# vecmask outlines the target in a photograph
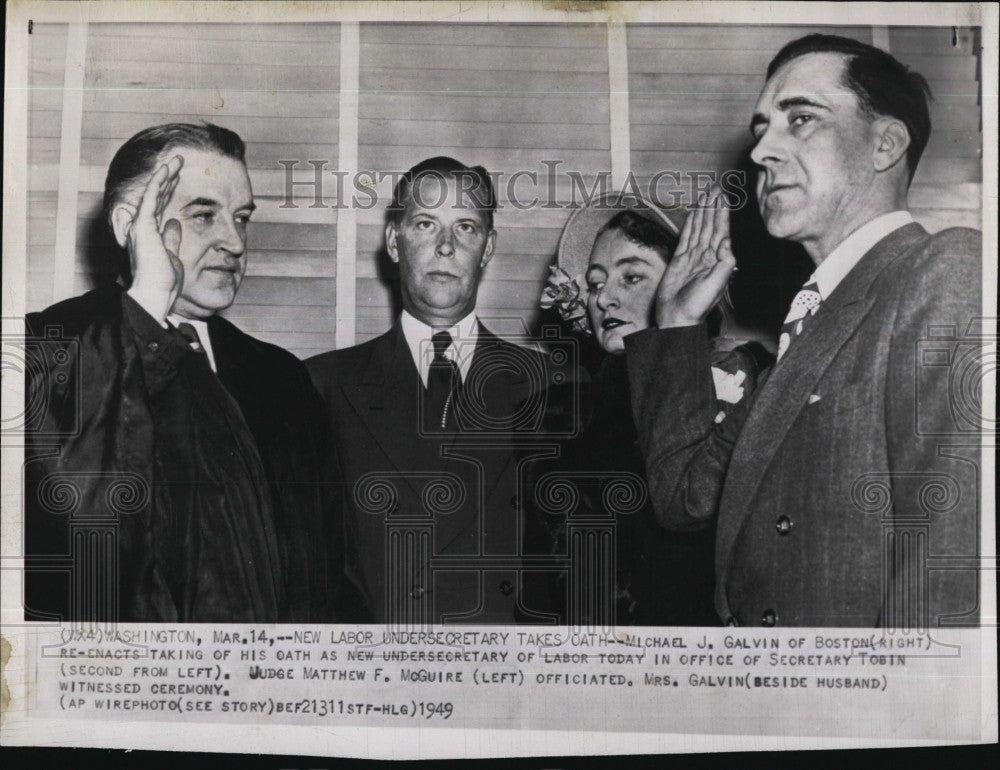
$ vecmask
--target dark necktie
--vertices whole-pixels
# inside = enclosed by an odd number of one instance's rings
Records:
[[[457,364],[446,356],[445,351],[451,346],[452,338],[446,330],[434,334],[432,340],[434,355],[429,367],[428,378],[424,407],[424,426],[427,431],[442,431],[449,427],[454,428],[455,424],[454,413],[455,409],[454,400],[461,383],[460,373]]]
[[[207,352],[201,342],[200,337],[196,329],[190,323],[182,322],[177,325],[177,330],[184,339],[191,350],[198,354],[198,358],[211,370],[211,366],[208,357]]]

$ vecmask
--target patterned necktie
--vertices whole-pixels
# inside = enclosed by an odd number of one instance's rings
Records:
[[[434,356],[429,366],[424,412],[424,426],[427,431],[444,431],[449,424],[449,416],[454,426],[454,398],[461,381],[458,365],[444,354],[453,343],[450,334],[446,331],[434,333],[432,340]]]
[[[820,306],[822,299],[814,279],[810,278],[793,299],[789,312],[782,326],[779,341],[777,360],[780,361],[793,340],[801,334],[804,327],[815,314]]]

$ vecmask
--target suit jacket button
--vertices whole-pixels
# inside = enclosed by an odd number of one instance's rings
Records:
[[[761,619],[762,625],[766,627],[772,627],[776,625],[777,619],[777,615],[773,609],[767,609],[763,613]]]
[[[792,526],[792,522],[789,517],[782,515],[777,519],[775,527],[779,536],[786,536],[790,533]]]
[[[510,499],[510,506],[511,508],[516,510],[518,507],[518,499],[517,495],[513,495]]]
[[[425,594],[425,590],[422,586],[418,585],[414,585],[410,592],[410,596],[415,599],[419,599]]]
[[[513,586],[510,580],[505,580],[500,583],[499,588],[502,594],[509,597],[513,591]]]

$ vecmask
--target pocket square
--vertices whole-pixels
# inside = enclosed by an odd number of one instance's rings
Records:
[[[821,400],[821,396],[817,394],[811,394],[808,399],[808,404],[813,404]]]

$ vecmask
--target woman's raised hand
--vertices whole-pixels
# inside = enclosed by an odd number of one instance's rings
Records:
[[[699,204],[687,218],[681,232],[678,247],[659,284],[655,300],[655,320],[660,329],[695,325],[702,322],[721,296],[736,265],[729,236],[729,212],[720,188],[714,185],[709,193],[700,195]]]

